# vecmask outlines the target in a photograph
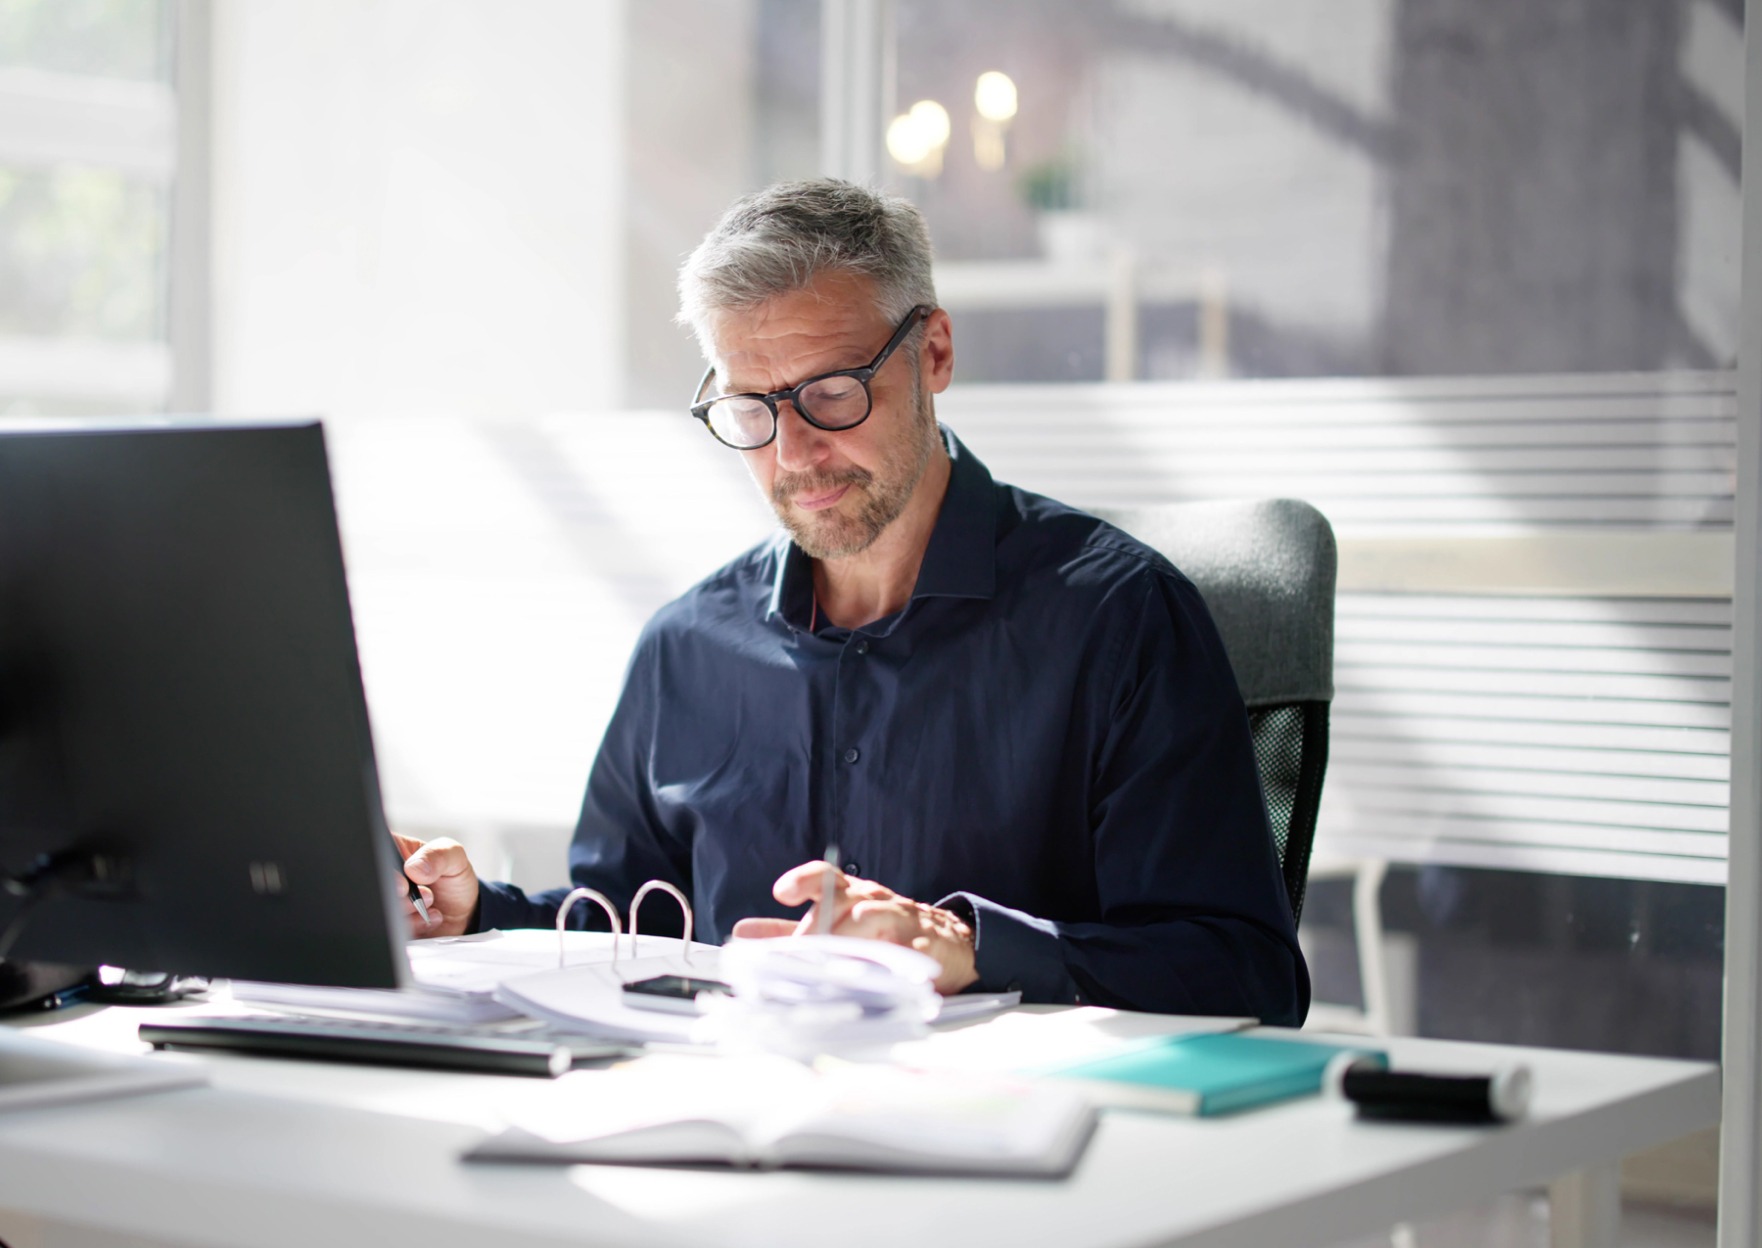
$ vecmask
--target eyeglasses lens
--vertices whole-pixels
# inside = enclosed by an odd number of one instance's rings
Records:
[[[800,393],[798,402],[820,426],[830,429],[840,429],[859,423],[869,413],[869,392],[856,377],[835,376],[813,380]]]
[[[717,402],[710,407],[708,414],[709,422],[717,437],[729,445],[737,447],[757,447],[770,439],[773,431],[773,417],[770,409],[764,402],[754,399],[735,398]]]

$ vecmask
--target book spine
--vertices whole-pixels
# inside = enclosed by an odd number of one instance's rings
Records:
[[[1098,1107],[1128,1109],[1195,1115],[1206,1112],[1203,1098],[1192,1090],[1139,1085],[1120,1081],[1073,1078],[1061,1081],[1072,1085],[1092,1104]]]

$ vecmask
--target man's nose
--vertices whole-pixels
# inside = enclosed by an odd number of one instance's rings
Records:
[[[827,451],[827,434],[808,423],[791,402],[779,402],[776,442],[775,440],[777,465],[787,471],[800,471],[810,467],[824,458]]]

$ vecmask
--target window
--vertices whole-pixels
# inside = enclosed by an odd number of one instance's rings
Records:
[[[95,414],[162,410],[170,398],[172,377],[169,283],[178,117],[173,84],[173,7],[168,0],[0,0],[0,414]]]
[[[923,205],[940,246],[942,295],[963,317],[963,380],[995,381],[1490,374],[1733,367],[1737,328],[1738,123],[1742,112],[1740,7],[1730,0],[1606,6],[1478,5],[1450,0],[1346,0],[1311,6],[1267,0],[1049,0],[1010,22],[988,0],[896,0],[897,98],[886,171],[890,184]]]
[[[625,80],[625,182],[626,398],[628,405],[682,409],[702,369],[691,335],[674,325],[676,268],[719,214],[737,196],[785,178],[815,176],[820,172],[821,6],[818,0],[647,0],[626,9],[628,64]]]

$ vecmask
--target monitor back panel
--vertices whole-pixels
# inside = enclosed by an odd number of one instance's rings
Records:
[[[374,986],[398,983],[402,965],[395,856],[385,829],[321,428],[309,425],[0,434],[0,871],[15,872],[43,852],[95,853],[112,878],[84,882],[34,903],[15,946],[14,957],[282,981]],[[22,903],[0,895],[0,928]]]

